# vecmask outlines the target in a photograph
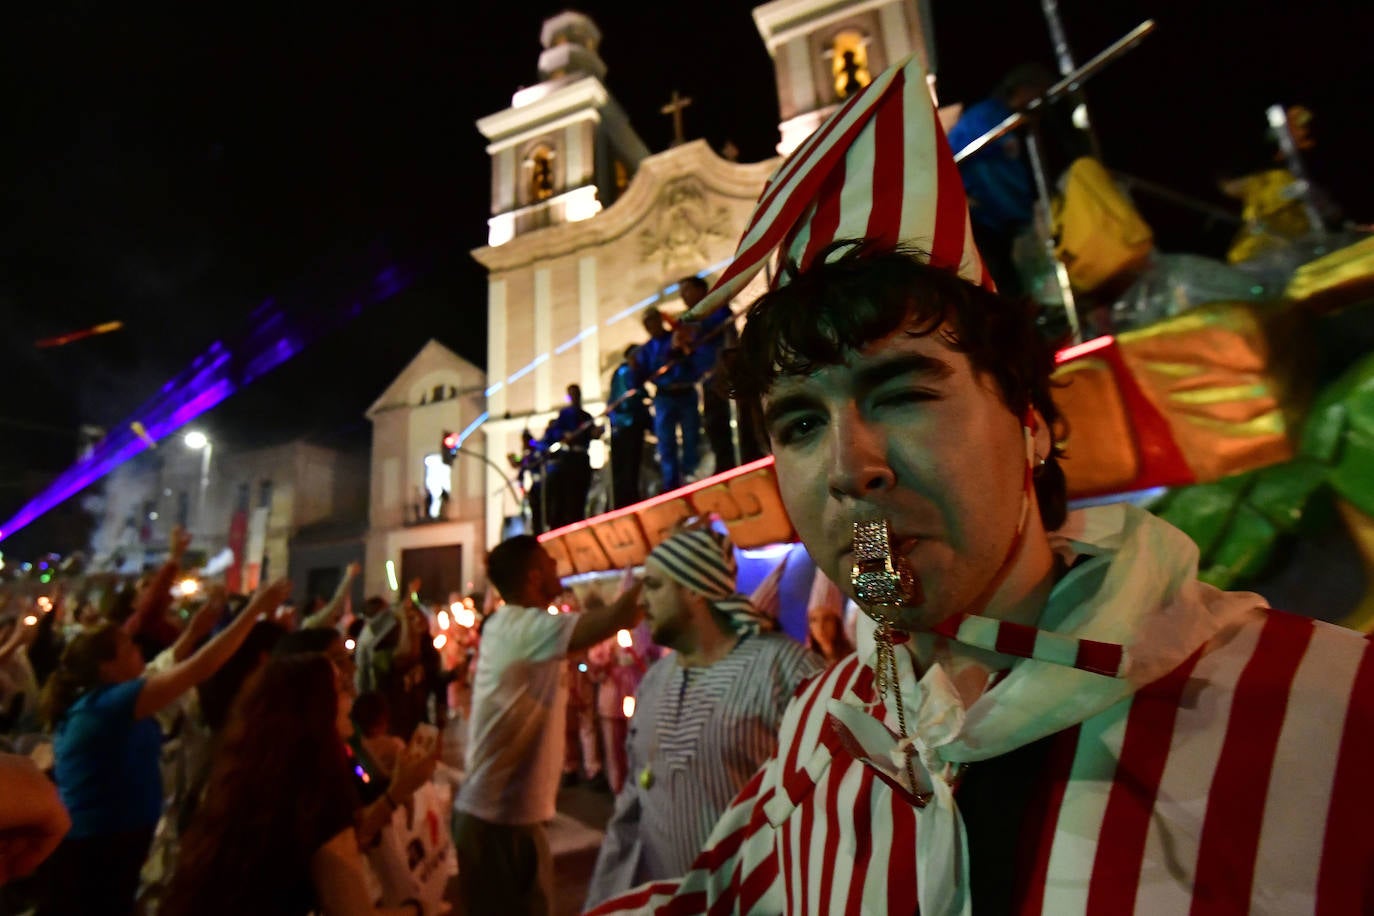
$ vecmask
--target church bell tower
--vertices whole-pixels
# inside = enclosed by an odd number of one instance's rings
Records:
[[[755,23],[775,64],[781,121],[778,152],[786,157],[846,99],[869,83],[874,76],[915,51],[934,85],[935,59],[929,0],[774,0],[752,10]]]
[[[524,233],[553,225],[589,219],[615,201],[649,151],[602,82],[607,68],[599,56],[600,31],[589,17],[569,10],[543,22],[538,72],[541,82],[514,93],[510,108],[478,120],[477,127],[489,142],[487,150],[492,160],[492,197],[488,244],[495,248]]]

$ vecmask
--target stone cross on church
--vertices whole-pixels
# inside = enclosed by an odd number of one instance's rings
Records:
[[[674,89],[671,94],[671,100],[661,108],[661,113],[673,117],[674,137],[671,146],[678,146],[685,142],[682,117],[682,110],[694,101],[689,97],[680,96]]]

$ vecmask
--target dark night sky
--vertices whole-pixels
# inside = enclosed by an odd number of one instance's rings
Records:
[[[21,501],[24,475],[61,469],[73,458],[77,423],[116,423],[214,339],[238,332],[254,304],[288,288],[309,295],[312,281],[381,243],[403,261],[438,250],[425,277],[387,306],[375,308],[205,418],[212,433],[242,442],[308,432],[366,440],[362,411],[431,335],[480,365],[484,362],[485,292],[483,273],[466,253],[485,242],[490,167],[474,119],[507,107],[513,90],[536,81],[539,23],[564,6],[554,3],[450,3],[344,5],[242,4],[157,9],[142,4],[44,3],[7,11],[0,51],[0,108],[4,121],[0,190],[0,515]],[[1089,97],[1108,164],[1218,203],[1216,172],[1264,157],[1264,107],[1271,102],[1304,103],[1317,115],[1312,171],[1354,219],[1374,222],[1374,193],[1363,171],[1374,137],[1367,112],[1374,85],[1366,44],[1374,31],[1374,6],[1369,3],[1175,0],[1061,0],[1070,40],[1080,61],[1150,15],[1160,32],[1091,83]],[[689,4],[583,3],[602,30],[608,83],[653,151],[668,145],[670,127],[657,110],[674,87],[696,99],[685,115],[689,135],[738,145],[746,162],[770,156],[778,122],[771,64],[744,2],[699,1]],[[934,0],[942,101],[976,101],[1008,67],[1030,58],[1052,64],[1049,41],[1036,0]],[[1163,247],[1221,253],[1228,231],[1146,203]],[[115,319],[126,322],[124,331],[57,350],[35,351],[35,339]]]

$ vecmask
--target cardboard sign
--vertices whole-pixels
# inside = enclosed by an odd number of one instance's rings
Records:
[[[379,842],[366,856],[374,880],[368,883],[378,905],[394,907],[409,899],[419,900],[426,913],[439,912],[443,905],[446,886],[459,869],[449,827],[449,814],[453,790],[448,786],[432,782],[423,786],[414,794],[411,805],[398,808],[393,814],[392,823],[383,829]]]

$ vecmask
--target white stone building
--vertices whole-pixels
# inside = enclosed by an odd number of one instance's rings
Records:
[[[365,452],[341,450],[301,440],[261,448],[243,448],[216,440],[211,430],[207,445],[194,451],[185,446],[181,436],[164,439],[156,451],[145,453],[120,466],[106,481],[92,543],[95,565],[133,571],[164,559],[172,526],[181,525],[192,534],[192,559],[221,571],[231,588],[252,591],[262,579],[290,575],[296,583],[295,596],[303,600],[313,593],[329,593],[347,560],[317,569],[292,562],[292,541],[303,528],[324,523],[349,525],[365,517],[368,463]]]
[[[391,560],[401,586],[415,575],[425,580],[426,599],[443,600],[450,591],[469,591],[478,580],[488,540],[483,527],[487,474],[483,464],[485,432],[480,429],[484,408],[485,377],[482,371],[434,340],[428,342],[367,411],[373,431],[364,589],[368,595],[390,593],[385,564]],[[460,451],[449,465],[443,461],[443,440],[449,433],[462,438]]]

